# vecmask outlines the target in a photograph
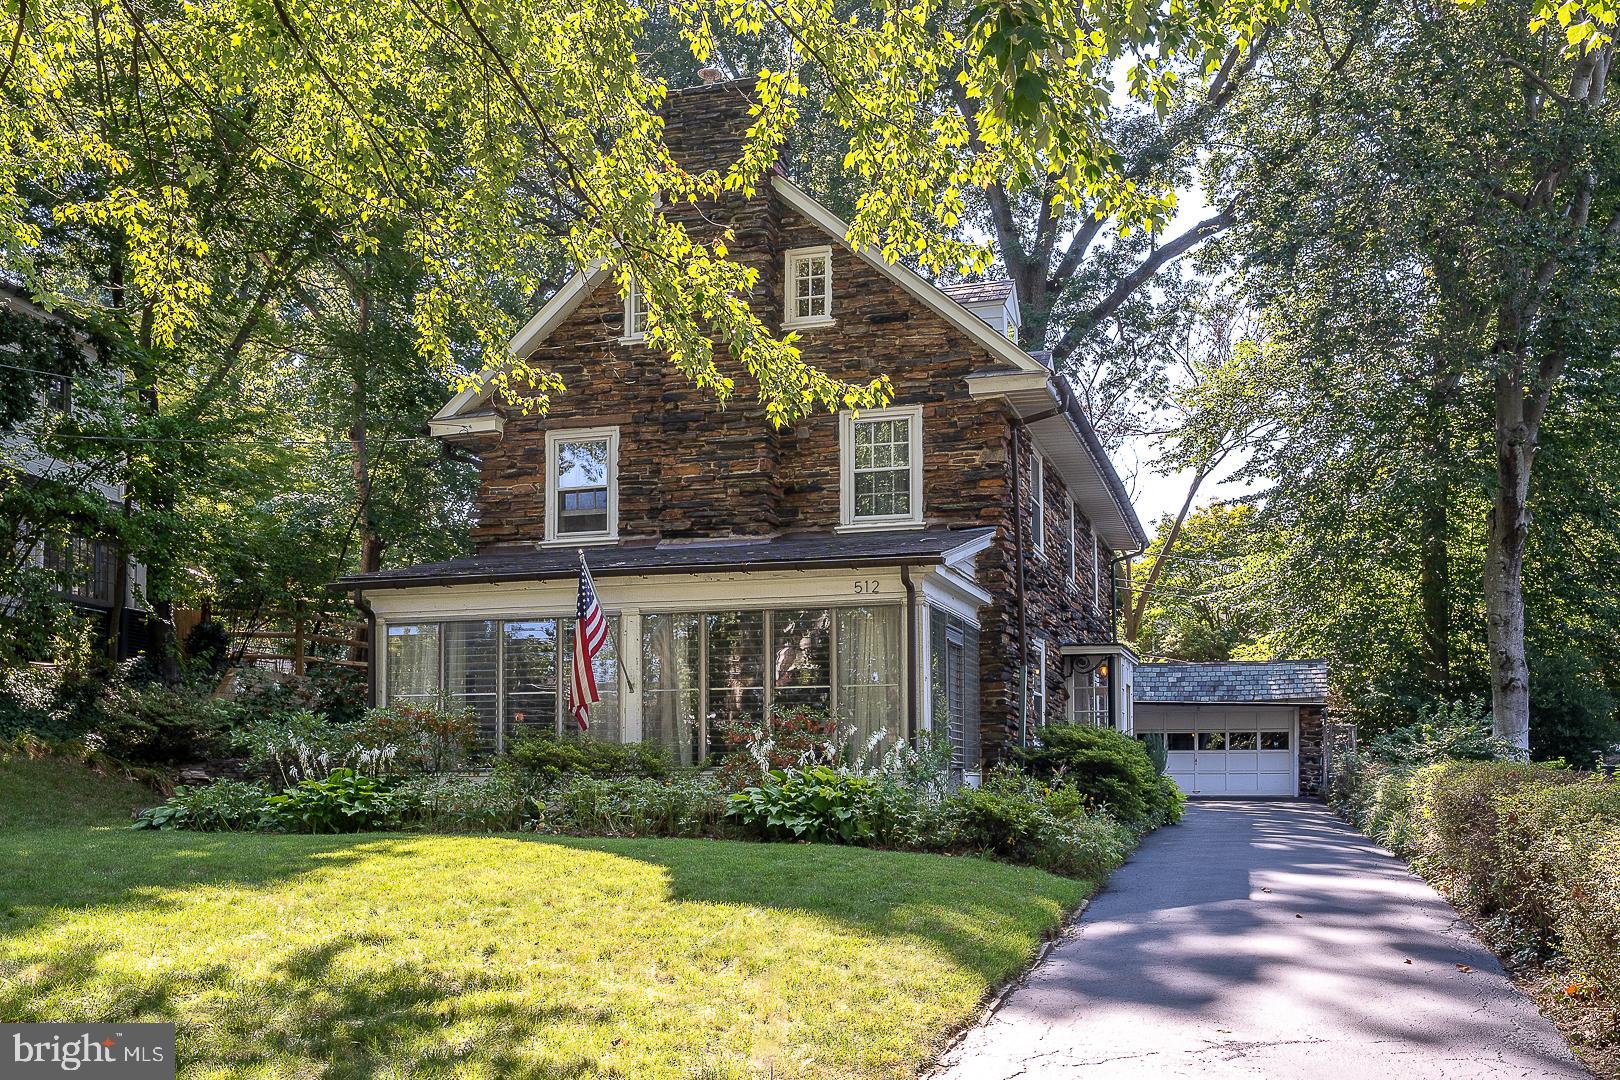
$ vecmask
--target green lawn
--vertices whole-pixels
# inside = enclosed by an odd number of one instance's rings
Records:
[[[376,835],[332,837],[134,833],[110,827],[0,831],[0,1020],[173,1020],[179,1022],[182,1077],[218,1077],[910,1076],[955,1026],[969,1019],[987,988],[1018,971],[1040,939],[1089,889],[1086,884],[983,861],[838,848],[689,841],[584,841],[511,836],[447,837]]]
[[[0,829],[35,828],[129,823],[133,810],[154,804],[161,798],[139,783],[106,776],[58,758],[47,757],[33,758],[0,754]]]

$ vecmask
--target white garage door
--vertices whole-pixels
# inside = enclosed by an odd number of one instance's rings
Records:
[[[1135,719],[1135,734],[1158,732],[1165,736],[1168,752],[1168,772],[1188,795],[1297,795],[1297,709],[1291,706],[1160,705],[1137,703]]]

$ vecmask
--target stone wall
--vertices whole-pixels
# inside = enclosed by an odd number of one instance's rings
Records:
[[[1298,716],[1299,761],[1299,794],[1303,797],[1321,798],[1323,794],[1322,787],[1324,761],[1325,705],[1305,705],[1299,707]]]

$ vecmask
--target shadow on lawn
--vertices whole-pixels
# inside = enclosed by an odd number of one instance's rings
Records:
[[[268,941],[262,966],[211,962],[206,950],[185,970],[132,960],[120,943],[76,934],[31,957],[17,946],[30,932],[81,919],[92,929],[96,912],[114,910],[123,918],[181,912],[197,889],[234,886],[263,890],[308,874],[357,869],[371,879],[411,881],[412,836],[255,836],[59,831],[6,834],[0,841],[0,1022],[63,1018],[45,1014],[69,1001],[89,1019],[169,1019],[180,1023],[182,1060],[203,1060],[223,1071],[281,1075],[319,1063],[327,1077],[460,1076],[473,1064],[485,1075],[560,1078],[601,1074],[606,1065],[590,1057],[591,1037],[536,1060],[537,1044],[556,1046],[548,1028],[610,1029],[617,1018],[576,1003],[552,1005],[524,999],[524,971],[489,967],[449,971],[407,951],[402,960],[378,963],[423,930],[410,924],[304,944]],[[863,937],[913,939],[992,985],[1021,968],[1034,937],[1083,892],[1076,884],[978,861],[810,845],[720,844],[707,841],[561,839],[504,835],[476,839],[512,847],[498,862],[518,866],[542,848],[567,848],[643,863],[660,871],[673,902],[737,905],[806,914]],[[492,907],[491,943],[506,932]]]
[[[98,947],[86,943],[56,954],[39,970],[12,981],[0,980],[0,1018],[33,1017],[33,1002],[94,983],[99,1017],[173,1020],[178,1024],[180,1061],[206,1061],[211,1069],[262,1075],[319,1075],[334,1078],[459,1077],[473,1063],[488,1075],[566,1079],[601,1075],[600,1062],[577,1054],[538,1062],[523,1052],[525,1045],[546,1028],[560,1024],[583,1026],[603,1023],[602,1015],[569,1005],[525,1006],[502,992],[506,985],[495,974],[460,974],[449,987],[440,973],[409,963],[346,973],[340,963],[345,954],[385,944],[382,937],[363,935],[297,949],[247,984],[225,964],[189,970],[182,981],[167,975],[109,977]],[[444,1037],[451,1026],[466,1034],[451,1041]]]

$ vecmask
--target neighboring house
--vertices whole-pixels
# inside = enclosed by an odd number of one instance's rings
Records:
[[[584,548],[615,632],[597,677],[608,693],[591,715],[594,736],[661,742],[685,763],[725,746],[728,722],[796,702],[836,709],[868,735],[948,730],[959,770],[968,775],[1045,723],[1073,717],[1130,729],[1129,652],[1112,641],[1114,561],[1146,539],[1126,493],[1065,380],[1014,343],[1020,307],[1007,281],[940,288],[870,252],[849,249],[843,222],[778,173],[755,195],[701,208],[671,207],[698,231],[730,226],[732,255],[759,270],[754,310],[798,332],[805,359],[834,375],[860,380],[887,373],[896,391],[891,407],[810,417],[788,430],[772,430],[758,406],[739,399],[723,409],[641,341],[644,319],[634,294],[626,304],[605,268],[578,275],[561,287],[510,344],[563,377],[568,389],[542,418],[506,408],[486,392],[460,393],[430,421],[433,434],[477,453],[481,464],[475,556],[342,579],[377,620],[375,692],[388,701],[441,699],[473,708],[496,747],[524,728],[563,729],[569,626],[575,603],[577,550]],[[687,169],[723,166],[737,156],[748,101],[736,84],[710,84],[670,95],[665,137]]]
[[[103,637],[111,634],[120,576],[115,544],[97,534],[90,521],[66,525],[47,525],[37,529],[24,522],[20,531],[26,550],[17,550],[16,556],[63,578],[62,593],[76,608],[100,620]],[[123,485],[92,474],[83,465],[63,461],[41,451],[27,432],[27,422],[19,432],[0,436],[0,468],[11,472],[24,484],[61,484],[99,496],[110,507],[121,507],[124,499]],[[134,655],[145,641],[145,566],[132,559],[127,561],[119,640],[119,660]],[[57,376],[41,399],[37,416],[42,424],[72,413],[76,407],[74,379]],[[0,306],[10,313],[74,326],[68,320],[35,304],[25,292],[0,281]],[[19,352],[17,346],[0,335],[0,365]]]
[[[1168,751],[1168,772],[1188,795],[1320,795],[1323,786],[1325,709],[1328,699],[1328,666],[1325,660],[1143,664],[1135,670],[1135,734],[1163,733]]]

